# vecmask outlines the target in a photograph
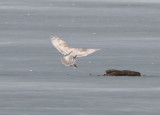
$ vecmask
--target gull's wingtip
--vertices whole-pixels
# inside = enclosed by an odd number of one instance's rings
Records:
[[[100,49],[95,49],[95,51],[102,50]]]
[[[57,38],[59,38],[54,34],[51,35],[51,40],[53,40]]]
[[[52,34],[51,37],[53,38],[54,37],[58,37],[54,34]]]

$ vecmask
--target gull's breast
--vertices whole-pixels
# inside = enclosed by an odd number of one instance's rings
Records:
[[[61,60],[62,63],[67,66],[70,66],[76,63],[76,61],[72,55],[67,55],[69,56],[62,57]]]

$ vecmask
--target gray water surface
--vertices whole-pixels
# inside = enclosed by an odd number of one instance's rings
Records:
[[[141,1],[135,0],[87,0],[89,1],[81,0],[34,0],[16,0],[12,1],[8,0],[0,0],[0,61],[0,115],[87,115],[160,115],[160,74],[160,37],[160,2],[157,0],[145,0]],[[60,62],[61,55],[52,45],[50,40],[51,34],[55,34],[64,40],[73,47],[84,48],[99,48],[100,50],[86,57],[78,58],[77,61],[78,68],[66,67]],[[106,69],[128,69],[137,71],[146,76],[140,77],[112,77],[96,76],[104,74]]]

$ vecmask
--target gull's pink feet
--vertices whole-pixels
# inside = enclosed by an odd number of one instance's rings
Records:
[[[74,67],[77,68],[77,66],[78,65],[74,64]]]

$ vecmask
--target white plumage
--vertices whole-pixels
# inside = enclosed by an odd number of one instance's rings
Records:
[[[64,55],[65,55],[65,56],[61,58],[62,63],[67,66],[72,66],[73,64],[76,68],[77,66],[76,67],[76,62],[75,58],[78,57],[86,56],[100,49],[85,49],[77,48],[73,48],[66,44],[66,42],[62,40],[58,37],[54,35],[53,37],[52,35],[51,41],[53,45],[54,45],[56,49]]]

